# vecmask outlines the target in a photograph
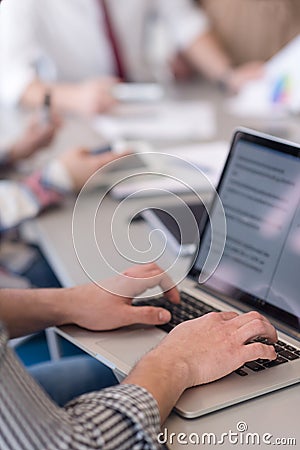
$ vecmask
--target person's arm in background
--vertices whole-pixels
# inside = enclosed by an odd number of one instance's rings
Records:
[[[263,62],[249,62],[237,67],[233,67],[229,56],[222,47],[220,43],[212,30],[210,30],[197,38],[186,48],[184,53],[187,59],[191,62],[193,66],[209,79],[218,84],[219,86],[232,92],[237,92],[249,81],[261,77],[263,74]]]
[[[29,376],[6,347],[6,333],[0,325],[0,401],[7,406],[3,409],[1,434],[12,447],[18,450],[21,446],[13,445],[12,436],[18,436],[21,442],[35,442],[35,448],[61,449],[70,446],[75,449],[80,448],[115,449],[160,449],[157,439],[160,425],[165,419],[183,391],[189,387],[210,382],[232,372],[247,361],[259,358],[274,359],[276,355],[273,347],[260,343],[247,343],[256,336],[265,336],[271,343],[277,340],[276,332],[272,325],[259,314],[254,312],[238,316],[235,312],[212,313],[198,319],[189,321],[178,326],[153,350],[141,360],[121,385],[81,396],[60,409],[51,402]],[[40,291],[0,291],[0,314],[14,335],[39,329],[45,326],[73,323],[92,330],[112,329],[135,323],[164,323],[170,319],[170,313],[161,308],[131,306],[131,299],[146,289],[159,284],[171,301],[178,303],[179,296],[170,279],[155,264],[133,267],[107,283],[114,286],[116,294],[110,293],[105,289],[90,285],[68,289]],[[166,314],[162,319],[160,313]],[[120,297],[121,292],[126,296]]]
[[[63,111],[89,115],[99,113],[112,107],[115,103],[112,93],[112,87],[119,81],[113,77],[106,77],[74,83],[46,82],[39,78],[37,72],[38,61],[44,59],[43,49],[40,45],[37,30],[39,21],[35,0],[4,0],[0,5],[0,99],[4,104],[13,105],[21,104],[30,107],[37,107],[42,106],[46,94],[51,90],[52,104],[54,109]]]
[[[232,91],[238,91],[246,81],[258,77],[262,75],[262,67],[261,63],[251,63],[240,67],[234,68],[229,55],[225,51],[221,44],[210,27],[209,21],[202,9],[191,2],[191,0],[166,0],[163,2],[158,3],[158,7],[165,18],[168,25],[175,40],[175,44],[180,52],[186,59],[189,63],[210,80]]]
[[[8,166],[10,167],[22,160],[28,158],[51,143],[55,136],[57,129],[60,125],[59,119],[55,118],[51,119],[48,123],[43,123],[37,118],[35,117],[31,119],[24,132],[16,141],[0,150],[0,169]]]
[[[55,109],[64,112],[71,112],[89,116],[104,112],[112,108],[117,103],[112,93],[113,86],[119,81],[113,77],[101,77],[96,79],[92,79],[76,83],[46,83],[39,79],[35,78],[25,87],[20,99],[21,104],[31,107],[35,107],[41,105],[46,92],[51,90],[52,103]]]
[[[51,162],[42,170],[34,173],[22,182],[6,180],[0,181],[0,232],[4,232],[9,229],[19,225],[25,220],[35,217],[43,210],[52,205],[60,203],[66,195],[74,192],[78,192],[91,175],[105,165],[117,159],[123,155],[116,155],[109,152],[105,154],[93,155],[88,149],[80,148],[65,153],[61,156]]]

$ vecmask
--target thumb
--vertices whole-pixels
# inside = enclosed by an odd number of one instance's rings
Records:
[[[131,324],[139,323],[152,325],[156,325],[168,323],[171,319],[171,313],[167,310],[163,308],[146,306],[130,306],[130,311],[127,317]]]

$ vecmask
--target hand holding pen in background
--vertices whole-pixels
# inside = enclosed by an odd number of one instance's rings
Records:
[[[51,109],[51,97],[50,93],[46,93],[43,105],[40,111],[31,118],[24,132],[16,142],[10,146],[8,153],[8,160],[10,164],[14,164],[21,160],[29,157],[41,149],[50,145],[54,138],[58,129],[61,125],[61,120]]]

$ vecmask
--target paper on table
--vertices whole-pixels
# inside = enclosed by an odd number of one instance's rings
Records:
[[[241,116],[267,116],[270,114],[280,116],[285,115],[290,111],[300,112],[300,72],[299,68],[300,54],[300,35],[295,38],[265,64],[265,74],[263,78],[249,82],[234,99],[229,100],[229,108],[232,113]]]
[[[193,144],[175,147],[166,148],[162,150],[157,151],[176,156],[185,160],[192,163],[200,168],[214,173],[217,169],[218,170],[223,167],[227,157],[229,149],[229,144],[225,141],[216,141],[208,143]]]
[[[211,104],[207,102],[181,102],[172,101],[158,103],[154,105],[120,105],[113,114],[98,116],[94,121],[95,129],[104,137],[109,140],[121,138],[133,139],[164,140],[211,139],[214,135],[216,131],[216,124],[214,110]]]
[[[189,183],[189,187],[179,180],[183,181],[187,178],[186,169],[184,178],[182,175],[182,166],[179,160],[175,157],[173,163],[168,165],[168,167],[161,167],[160,172],[178,178],[179,181],[167,176],[154,176],[145,177],[142,182],[140,176],[137,181],[128,181],[118,184],[112,191],[112,195],[118,199],[122,199],[133,194],[136,196],[144,197],[153,195],[154,188],[157,195],[161,189],[161,195],[165,194],[164,190],[177,194],[186,192],[190,192],[190,186],[198,192],[207,190],[207,185],[201,178],[196,170],[190,169]],[[217,185],[229,152],[229,144],[224,141],[219,141],[206,144],[195,144],[160,150],[161,153],[169,154],[183,159],[191,163],[202,171],[209,179],[214,186]]]
[[[112,92],[115,99],[122,102],[153,102],[159,101],[163,98],[165,93],[163,87],[156,83],[117,83],[113,88]]]

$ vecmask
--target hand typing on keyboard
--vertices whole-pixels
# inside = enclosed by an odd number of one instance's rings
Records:
[[[74,323],[90,330],[109,330],[138,323],[143,324],[155,325],[164,324],[170,321],[171,315],[169,311],[165,309],[163,303],[160,307],[148,306],[136,307],[132,306],[132,299],[138,296],[148,289],[158,286],[165,292],[166,300],[169,304],[179,304],[180,300],[179,293],[173,282],[167,274],[158,266],[154,263],[130,267],[122,273],[106,280],[102,280],[99,285],[91,284],[82,286],[66,291],[71,300],[66,302],[63,315],[68,317],[68,323]],[[81,300],[85,298],[85,303]]]
[[[182,303],[178,304],[171,303],[167,298],[161,297],[157,297],[146,301],[147,304],[158,307],[162,307],[168,310],[172,316],[169,322],[157,326],[167,332],[169,332],[174,329],[177,325],[183,322],[200,317],[211,312],[221,312],[204,302],[184,292],[180,292],[181,302]],[[296,348],[280,340],[273,344],[277,355],[276,359],[271,360],[260,358],[254,361],[248,361],[242,366],[235,370],[236,374],[242,377],[244,377],[253,372],[260,372],[266,369],[274,367],[300,358],[300,351]],[[260,342],[264,344],[270,345],[273,343],[261,336],[260,336],[250,340],[247,344],[256,342]],[[137,301],[136,305],[140,305]]]
[[[231,312],[213,312],[196,319],[186,321],[175,327],[158,346],[142,359],[137,367],[127,378],[126,383],[138,384],[145,388],[155,397],[160,408],[162,421],[185,389],[194,386],[211,382],[227,375],[241,367],[248,361],[253,361],[258,359],[273,360],[277,357],[273,345],[268,345],[261,342],[248,342],[260,335],[274,344],[277,340],[277,334],[275,329],[268,320],[256,312],[251,312],[241,315]]]
[[[171,320],[164,324],[159,325],[157,326],[167,332],[169,332],[176,326],[182,322],[200,317],[210,312],[220,312],[218,310],[200,300],[201,299],[196,299],[190,295],[184,292],[180,292],[180,296],[181,302],[179,303],[172,302],[166,297],[156,297],[151,299],[139,301],[140,300],[135,300],[134,303],[137,306],[144,306],[146,305],[151,306],[162,307],[168,310],[171,314]]]
[[[266,318],[256,312],[239,315],[233,312],[222,312],[220,313],[210,313],[200,318],[183,323],[172,330],[165,340],[165,346],[170,345],[173,339],[179,341],[183,351],[182,360],[186,361],[189,371],[189,381],[191,386],[211,382],[228,374],[242,366],[248,361],[252,361],[259,358],[264,359],[273,360],[277,357],[273,346],[258,342],[249,343],[249,341],[258,336],[263,336],[270,342],[277,342],[277,334],[275,329]]]

